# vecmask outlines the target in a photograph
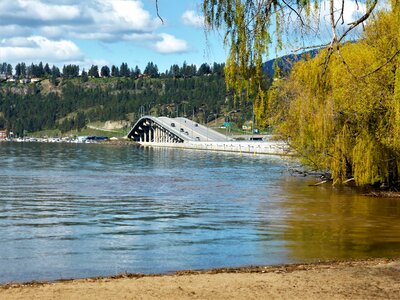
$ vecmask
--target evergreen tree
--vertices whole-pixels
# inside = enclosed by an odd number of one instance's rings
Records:
[[[74,126],[76,130],[80,130],[81,129],[86,125],[86,121],[85,114],[81,112],[78,112],[76,117],[75,119]]]
[[[81,81],[83,82],[87,82],[89,79],[88,74],[85,70],[84,68],[82,71],[81,77]]]
[[[17,77],[20,78],[25,78],[26,76],[26,66],[24,62],[20,62],[22,63],[18,63],[15,68],[16,74]]]
[[[53,64],[51,71],[52,76],[54,76],[56,78],[60,77],[61,75],[60,69],[54,65]]]
[[[0,74],[5,74],[6,72],[7,67],[7,63],[5,62],[3,62],[0,66]]]
[[[44,75],[47,76],[51,75],[51,70],[48,63],[46,63],[44,67]]]
[[[112,65],[111,72],[111,76],[114,77],[119,77],[120,75],[118,67],[117,67],[114,65]]]
[[[105,67],[104,65],[101,69],[101,77],[110,77],[110,71],[109,67],[105,65]]]
[[[144,71],[144,75],[145,74],[151,77],[156,78],[154,77],[159,77],[158,66],[152,62],[149,62],[146,67]]]
[[[122,63],[120,67],[119,73],[121,77],[129,77],[130,75],[130,71],[128,67],[128,64],[126,63]]]
[[[214,63],[212,69],[212,74],[219,76],[223,76],[224,74],[224,64],[219,64],[215,62]]]
[[[169,72],[170,76],[177,78],[181,77],[182,75],[180,67],[176,64],[175,64],[170,67],[170,71]]]
[[[36,76],[37,74],[37,77],[43,77],[45,73],[43,65],[43,64],[40,60],[38,67],[37,72]]]
[[[15,67],[15,76],[19,78],[20,78],[21,74],[21,67],[20,63],[17,63]]]
[[[58,79],[61,75],[59,68],[53,65],[52,67],[51,76],[51,83],[54,85],[58,84],[57,83],[57,77]]]
[[[141,72],[140,68],[136,65],[134,71],[135,78],[138,78],[141,73]]]
[[[27,75],[27,70],[26,65],[23,61],[21,64],[21,77],[25,78]]]
[[[68,78],[74,78],[79,76],[79,66],[77,65],[73,65],[72,64],[65,66],[64,64],[63,68],[63,72],[62,70],[63,76],[63,77]]]
[[[197,74],[199,76],[207,75],[212,73],[211,70],[210,66],[206,63],[203,63],[199,68]]]
[[[8,76],[12,76],[13,69],[11,64],[9,64],[7,65],[6,74]]]
[[[96,65],[92,65],[90,69],[89,68],[88,76],[92,77],[97,78],[99,77],[98,66]]]

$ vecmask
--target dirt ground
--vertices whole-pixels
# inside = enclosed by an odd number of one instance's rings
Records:
[[[232,269],[221,269],[202,271],[186,271],[163,275],[123,275],[106,278],[94,278],[64,281],[44,283],[9,284],[0,286],[0,299],[128,299],[320,299],[400,299],[400,260],[375,259],[360,261],[332,262],[322,263],[256,267]]]

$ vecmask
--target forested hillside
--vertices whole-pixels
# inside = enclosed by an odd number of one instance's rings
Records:
[[[187,116],[199,122],[207,122],[219,117],[229,117],[230,112],[236,112],[234,122],[235,126],[240,128],[246,121],[251,121],[253,113],[253,100],[249,94],[245,93],[241,96],[234,96],[227,90],[224,73],[224,64],[215,63],[211,65],[204,63],[198,67],[184,62],[181,66],[174,64],[164,72],[160,73],[156,64],[150,61],[142,72],[137,65],[131,69],[126,62],[118,66],[91,66],[88,70],[82,69],[77,65],[65,65],[60,69],[55,66],[50,67],[47,63],[29,64],[22,62],[14,66],[5,62],[0,65],[0,129],[11,131],[18,137],[34,132],[58,129],[61,134],[67,134],[71,131],[79,131],[90,123],[98,121],[126,121],[131,124],[144,114],[159,116]],[[296,61],[303,59],[304,54],[286,56],[268,61],[264,65],[265,86],[269,86],[277,65],[282,74],[288,74]],[[264,120],[257,127],[263,127]],[[307,54],[315,55],[315,51]]]
[[[164,115],[173,117],[178,116],[188,116],[193,117],[200,122],[209,121],[235,108],[233,99],[226,91],[223,75],[223,65],[215,64],[211,67],[204,63],[198,70],[193,66],[189,66],[185,64],[181,67],[174,65],[167,73],[159,74],[154,64],[149,64],[155,73],[141,74],[140,70],[133,74],[129,73],[122,74],[125,64],[121,64],[121,68],[112,68],[113,75],[103,68],[103,77],[93,71],[94,67],[89,70],[90,76],[84,70],[80,76],[78,66],[64,66],[63,73],[51,74],[38,74],[43,76],[39,82],[22,83],[27,73],[22,76],[19,65],[17,69],[19,73],[10,80],[3,81],[0,86],[0,128],[5,128],[19,136],[32,132],[50,129],[59,129],[62,133],[83,128],[90,122],[113,120],[126,120],[132,123],[142,114]]]

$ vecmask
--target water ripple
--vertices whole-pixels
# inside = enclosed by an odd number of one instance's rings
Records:
[[[0,233],[2,240],[0,251],[0,282],[34,280],[106,275],[121,272],[163,272],[182,269],[281,263],[322,259],[394,255],[400,244],[400,201],[368,199],[350,190],[339,190],[328,187],[310,188],[305,179],[289,177],[285,172],[288,162],[277,157],[257,156],[242,156],[231,154],[129,147],[110,147],[97,145],[21,144],[1,143],[0,148]]]

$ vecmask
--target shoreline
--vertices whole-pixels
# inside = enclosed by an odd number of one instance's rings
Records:
[[[203,270],[188,270],[159,274],[120,274],[112,276],[61,280],[42,282],[35,281],[23,283],[0,284],[0,298],[9,299],[58,299],[62,298],[81,299],[118,299],[126,297],[131,299],[156,298],[170,299],[209,298],[217,299],[230,298],[291,298],[314,299],[326,298],[333,299],[373,299],[380,298],[393,299],[400,298],[400,257],[391,259],[385,258],[377,258],[361,260],[347,260],[262,266],[254,266],[234,268],[222,268]]]

